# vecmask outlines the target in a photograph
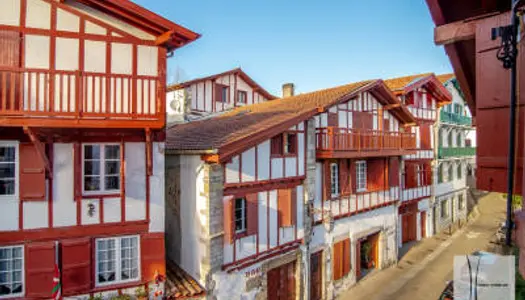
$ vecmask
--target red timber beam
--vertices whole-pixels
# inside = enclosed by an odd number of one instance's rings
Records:
[[[152,134],[150,128],[146,128],[145,130],[146,150],[146,166],[147,176],[151,176],[153,172],[152,159]]]
[[[43,162],[48,173],[49,178],[52,178],[53,176],[50,162],[45,152],[45,148],[41,141],[40,141],[35,133],[32,129],[28,127],[24,127],[23,129],[26,134],[27,134],[31,141],[34,145]]]

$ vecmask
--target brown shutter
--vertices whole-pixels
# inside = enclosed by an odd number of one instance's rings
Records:
[[[74,143],[73,146],[73,157],[74,179],[73,177],[74,185],[74,190],[75,200],[80,201],[82,196],[82,182],[83,178],[82,169],[82,147],[80,143]]]
[[[375,159],[371,160],[368,160],[367,163],[367,169],[366,167],[367,175],[367,189],[371,191],[377,190],[381,189],[384,181],[384,171],[382,161],[381,159]]]
[[[417,165],[413,163],[407,163],[406,166],[406,187],[409,188],[413,188],[417,186],[417,180],[416,175],[417,177],[416,167]]]
[[[338,127],[338,115],[339,114],[335,113],[328,112],[327,115],[327,125],[330,127]]]
[[[340,279],[342,276],[342,259],[341,254],[343,246],[341,242],[340,242],[333,244],[333,260],[332,258],[333,266],[333,279],[336,280]]]
[[[431,165],[429,164],[425,164],[423,165],[425,172],[425,180],[426,185],[432,185],[432,174]]]
[[[326,201],[331,199],[331,178],[330,161],[326,160],[325,159],[323,166],[324,170],[323,175],[323,193],[324,199],[322,200]]]
[[[419,125],[420,131],[421,149],[431,149],[431,142],[430,129],[430,125],[425,124],[425,125]]]
[[[19,146],[19,156],[20,196],[20,200],[45,200],[46,191],[45,166],[34,144],[30,143],[21,143]]]
[[[92,285],[91,260],[91,249],[92,251],[91,241],[88,237],[81,239],[67,240],[62,243],[62,285],[63,289],[62,292],[67,295],[88,293]]]
[[[399,186],[399,158],[397,157],[391,157],[390,159],[389,174],[389,184],[392,188],[393,187]]]
[[[348,159],[340,159],[339,162],[339,178],[340,192],[342,195],[346,195],[350,193],[350,183],[349,170]]]
[[[295,154],[299,153],[297,151],[297,134],[288,134],[288,137],[290,145],[290,154]]]
[[[363,128],[366,129],[373,129],[373,113],[369,112],[366,112],[362,113],[363,117]]]
[[[291,214],[292,206],[291,202],[292,194],[291,189],[279,189],[278,192],[278,205],[279,219],[279,223],[280,227],[285,227],[293,225],[292,222],[292,218]]]
[[[154,234],[145,234],[140,237],[140,249],[141,253],[140,257],[141,261],[141,275],[143,281],[151,281],[154,277],[156,273],[164,275],[166,274],[165,257],[165,250],[164,235]]]
[[[345,276],[349,273],[350,269],[350,239],[347,239],[342,242],[342,270],[343,276]]]
[[[55,246],[53,241],[48,242],[34,243],[27,243],[25,249],[26,249],[25,262],[26,296],[28,298],[51,298],[52,294],[55,259]]]
[[[276,136],[271,139],[271,155],[282,155],[283,153],[283,135],[281,134]]]
[[[250,194],[246,195],[247,217],[247,235],[252,235],[257,233],[258,229],[258,194],[256,193],[252,193],[254,194]]]
[[[389,189],[389,160],[388,158],[384,158],[382,161],[383,167],[383,183],[382,181],[383,186],[383,190],[388,189]]]
[[[358,129],[364,128],[363,127],[361,123],[361,113],[356,111],[355,110],[352,114],[353,128]]]
[[[290,216],[292,225],[297,225],[297,187],[293,187],[291,190],[291,198],[290,196],[291,205]]]
[[[234,207],[233,208],[234,197],[232,196],[225,196],[223,200],[223,212],[224,218],[223,222],[224,230],[224,239],[226,243],[230,243],[230,245],[233,241],[234,234],[235,230],[234,225],[234,221],[233,217],[234,217],[233,211]]]
[[[356,193],[356,183],[357,179],[356,166],[356,162],[354,161],[350,161],[350,165],[351,183],[351,189],[352,193]]]

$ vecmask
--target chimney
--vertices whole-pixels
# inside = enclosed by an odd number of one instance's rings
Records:
[[[282,97],[284,98],[294,96],[294,84],[292,83],[286,83],[282,85]]]

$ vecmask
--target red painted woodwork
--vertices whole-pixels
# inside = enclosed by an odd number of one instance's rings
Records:
[[[14,31],[4,30],[0,30],[0,48],[3,51],[0,51],[0,66],[5,67],[20,67],[20,48],[21,42],[19,33]]]
[[[166,274],[165,257],[165,248],[164,233],[150,233],[141,235],[141,269],[142,281],[153,281],[155,274]]]
[[[420,213],[420,223],[421,231],[421,238],[425,238],[426,236],[426,211],[425,213],[424,211]]]
[[[246,197],[247,213],[247,230],[246,234],[248,235],[252,235],[257,233],[258,229],[258,193],[251,193],[253,194],[248,194],[244,197]]]
[[[91,261],[92,257],[91,253],[92,249],[91,239],[89,237],[84,238],[61,241],[61,259],[62,281],[62,291],[64,295],[72,295],[85,292],[91,289],[93,277],[91,272],[92,268]]]
[[[412,212],[408,213],[402,214],[402,243],[413,241],[417,239],[417,212]]]
[[[46,200],[46,180],[44,163],[41,158],[34,144],[32,143],[19,143],[19,173],[20,183],[19,188],[20,196],[20,200],[24,201],[39,200]]]
[[[77,142],[73,144],[73,158],[74,178],[73,178],[75,201],[80,201],[82,197],[82,182],[83,178],[82,173],[82,147],[80,143],[81,142]],[[80,224],[80,220],[77,220],[77,223]]]
[[[336,113],[328,112],[327,115],[327,125],[330,127],[338,127],[338,114]]]
[[[421,124],[420,126],[419,124],[420,136],[420,149],[428,149],[428,150],[432,149],[431,139],[431,135],[430,131],[432,130],[432,125],[428,124]]]
[[[346,276],[348,273],[349,275],[350,267],[350,239],[346,239],[343,241],[342,258],[342,270],[343,276]]]
[[[405,164],[405,184],[404,188],[408,189],[418,187],[417,182],[417,175],[418,177],[417,168],[417,164],[415,163],[410,162],[406,161]]]
[[[296,215],[295,210],[297,198],[296,189],[292,188],[293,189],[278,189],[278,201],[279,223],[279,227],[286,227],[295,225],[295,221]]]
[[[351,160],[350,163],[351,185],[351,191],[352,193],[356,193],[357,188],[356,187],[356,175],[357,177],[356,168],[356,162],[355,160]]]
[[[339,242],[333,244],[333,256],[332,260],[333,270],[333,277],[334,281],[342,278],[348,274],[350,270],[350,239],[346,239]]]
[[[283,142],[283,136],[284,135],[280,134],[271,139],[271,155],[274,156],[279,156],[283,154],[284,147]]]
[[[310,260],[310,300],[322,300],[322,289],[323,271],[322,264],[323,266],[322,259],[322,251],[312,254]]]
[[[285,265],[269,270],[267,274],[268,299],[283,300],[294,300],[296,295],[295,286],[295,262],[292,262]]]
[[[399,158],[397,157],[391,157],[389,160],[390,165],[389,166],[389,177],[388,179],[390,186],[396,187],[394,186],[399,186]]]
[[[325,128],[316,128],[316,147],[318,151],[356,151],[361,152],[373,150],[405,150],[416,149],[416,139],[415,134],[400,132],[388,132],[379,130],[363,129],[353,129],[334,127],[329,127]]]
[[[382,190],[386,188],[386,184],[385,169],[386,167],[383,159],[371,159],[367,161],[367,189],[373,191],[378,190]]]
[[[231,244],[233,241],[235,231],[234,220],[234,205],[233,207],[234,197],[232,196],[226,196],[223,201],[223,205],[224,209],[223,208],[224,222],[224,241]]]
[[[325,201],[331,199],[331,162],[327,160],[325,160],[323,164],[323,197]]]
[[[347,159],[340,159],[339,162],[339,183],[340,193],[343,195],[347,195],[351,193],[351,189],[350,182],[351,178],[350,175],[350,171],[349,160]]]
[[[26,244],[25,249],[25,279],[26,284],[25,293],[28,298],[51,298],[53,282],[55,259],[55,243],[51,241],[49,242],[43,242]]]

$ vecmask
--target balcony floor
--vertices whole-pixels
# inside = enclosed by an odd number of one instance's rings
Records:
[[[355,158],[378,157],[400,156],[405,155],[416,154],[417,150],[395,149],[381,149],[377,150],[371,150],[349,151],[344,151],[316,150],[316,156],[318,159],[337,158]]]

